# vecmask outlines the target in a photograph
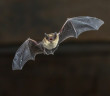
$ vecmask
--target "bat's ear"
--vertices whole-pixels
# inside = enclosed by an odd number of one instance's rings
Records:
[[[55,32],[55,35],[57,35],[57,32]]]
[[[47,37],[47,34],[45,32],[45,37]]]
[[[48,40],[48,35],[45,33],[46,40],[47,38]]]

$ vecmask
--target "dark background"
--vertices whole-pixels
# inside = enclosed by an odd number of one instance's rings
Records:
[[[0,96],[110,96],[110,34],[109,29],[110,21],[109,23],[110,13],[110,1],[108,0],[51,0],[0,0]],[[45,33],[58,32],[66,20],[66,18],[75,17],[78,16],[89,16],[96,17],[102,19],[105,23],[98,31],[94,31],[86,32],[80,35],[78,39],[72,38],[65,41],[59,48],[54,55],[48,55],[50,56],[42,55],[37,55],[35,61],[28,61],[24,67],[22,71],[12,71],[11,67],[12,65],[12,61],[16,51],[23,42],[29,37],[37,41],[39,41],[43,39]]]

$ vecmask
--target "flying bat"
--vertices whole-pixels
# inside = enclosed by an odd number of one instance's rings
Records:
[[[67,39],[68,38],[73,37],[77,38],[80,34],[86,31],[94,30],[98,30],[103,23],[104,25],[104,21],[102,21],[102,20],[95,17],[83,16],[78,16],[80,17],[68,18],[66,21],[59,32],[56,32],[48,34],[45,33],[45,35],[42,41],[38,42],[35,41],[35,40],[28,38],[20,47],[17,51],[13,60],[12,66],[12,70],[22,70],[23,67],[25,63],[29,60],[35,60],[35,56],[38,54],[45,54],[47,55],[54,54],[54,53],[57,49],[60,43]]]

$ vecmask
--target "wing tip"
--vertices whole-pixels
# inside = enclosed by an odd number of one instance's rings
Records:
[[[100,19],[99,19],[101,23],[101,27],[104,23],[104,21]]]
[[[22,70],[22,67],[16,65],[16,67],[14,63],[12,63],[12,68],[13,72],[15,70]]]
[[[99,23],[97,27],[96,26],[96,30],[100,30],[99,29],[104,23],[104,21],[100,19],[96,18],[99,20]]]
[[[18,70],[22,70],[22,68],[20,69],[16,68],[12,68],[13,71]]]
[[[87,18],[91,18],[97,21],[97,23],[96,30],[100,30],[99,29],[104,23],[104,21],[96,17],[86,16]]]
[[[22,68],[13,68],[12,66],[12,69],[13,71],[18,70],[22,70]]]

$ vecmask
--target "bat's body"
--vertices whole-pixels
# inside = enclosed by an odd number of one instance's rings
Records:
[[[46,38],[45,36],[42,42],[44,47],[45,48],[49,50],[53,49],[54,47],[55,49],[58,44],[59,40],[59,35],[60,34],[56,33],[56,38],[54,40],[50,41],[46,39]],[[51,34],[49,34],[49,36],[53,36],[55,34],[53,33]]]
[[[12,69],[15,70],[21,70],[25,63],[29,60],[35,60],[35,56],[38,54],[44,54],[48,55],[50,54],[54,54],[54,53],[57,49],[60,43],[64,41],[65,40],[70,37],[74,37],[76,38],[83,32],[91,30],[98,30],[103,23],[104,25],[104,22],[103,21],[99,19],[94,17],[84,16],[79,16],[81,17],[76,17],[67,19],[67,20],[64,24],[61,29],[57,34],[57,32],[48,34],[45,33],[45,37],[43,39],[40,43],[38,43],[35,41],[31,39],[30,38],[25,41],[17,51],[13,60]]]

